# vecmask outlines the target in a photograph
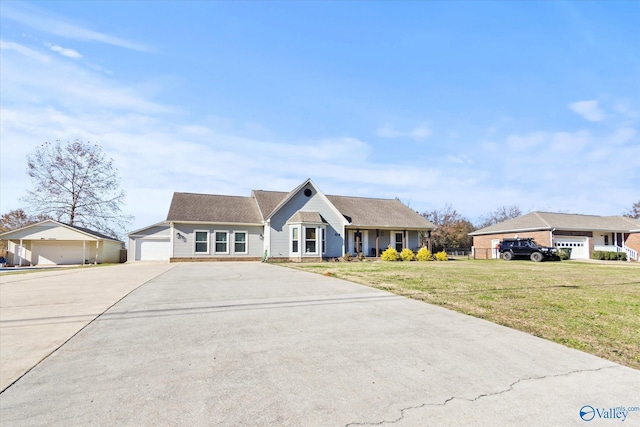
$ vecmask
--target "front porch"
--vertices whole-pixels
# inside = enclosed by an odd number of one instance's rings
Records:
[[[382,253],[388,246],[393,246],[399,253],[404,248],[408,248],[415,251],[424,246],[431,250],[430,230],[405,229],[405,230],[375,228],[347,228],[345,231],[345,254],[360,255],[369,258],[379,258]]]
[[[625,232],[598,232],[594,231],[593,236],[594,240],[593,251],[616,252],[625,252],[627,255],[627,260],[632,261],[630,260],[638,261],[639,259],[638,250],[628,247],[627,243],[632,234]]]

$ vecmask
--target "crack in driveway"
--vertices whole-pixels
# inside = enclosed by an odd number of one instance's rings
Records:
[[[549,378],[568,376],[578,373],[587,372],[595,372],[607,369],[618,368],[622,366],[614,365],[593,369],[583,369],[571,371],[562,374],[548,375],[534,377],[522,378],[510,384],[508,388],[492,393],[486,393],[480,394],[473,398],[469,398],[454,396],[452,396],[446,399],[441,403],[426,403],[407,407],[400,409],[400,416],[394,420],[385,420],[377,422],[350,422],[344,427],[357,426],[373,426],[387,424],[394,424],[399,422],[405,417],[405,413],[411,410],[429,407],[445,406],[450,402],[454,400],[462,400],[470,402],[474,402],[480,399],[487,397],[495,396],[512,391],[516,385],[522,382],[539,380]]]

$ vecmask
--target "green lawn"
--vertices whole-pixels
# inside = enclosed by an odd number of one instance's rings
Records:
[[[290,267],[334,276],[441,306],[523,331],[635,368],[640,370],[640,263],[617,262],[613,261],[606,264],[571,261],[534,263],[530,261],[464,260],[441,262],[329,262],[313,264],[285,264]]]

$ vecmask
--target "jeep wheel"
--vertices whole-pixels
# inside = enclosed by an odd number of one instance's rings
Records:
[[[544,257],[542,253],[538,252],[534,252],[530,255],[530,259],[535,262],[539,262],[543,260]]]
[[[509,251],[503,253],[503,259],[507,261],[509,261],[513,259],[513,253]]]

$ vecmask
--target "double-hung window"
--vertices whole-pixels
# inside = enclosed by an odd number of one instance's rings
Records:
[[[305,227],[305,253],[317,253],[317,228],[313,227]]]
[[[216,231],[215,234],[215,253],[228,253],[228,232],[224,231]]]
[[[237,231],[235,232],[234,233],[234,253],[242,254],[246,254],[247,252],[247,233],[245,232],[241,232]]]
[[[209,253],[209,247],[208,249],[209,241],[209,231],[201,231],[195,230],[195,254],[204,254]]]
[[[291,253],[295,254],[299,253],[299,227],[296,226],[291,228]]]

